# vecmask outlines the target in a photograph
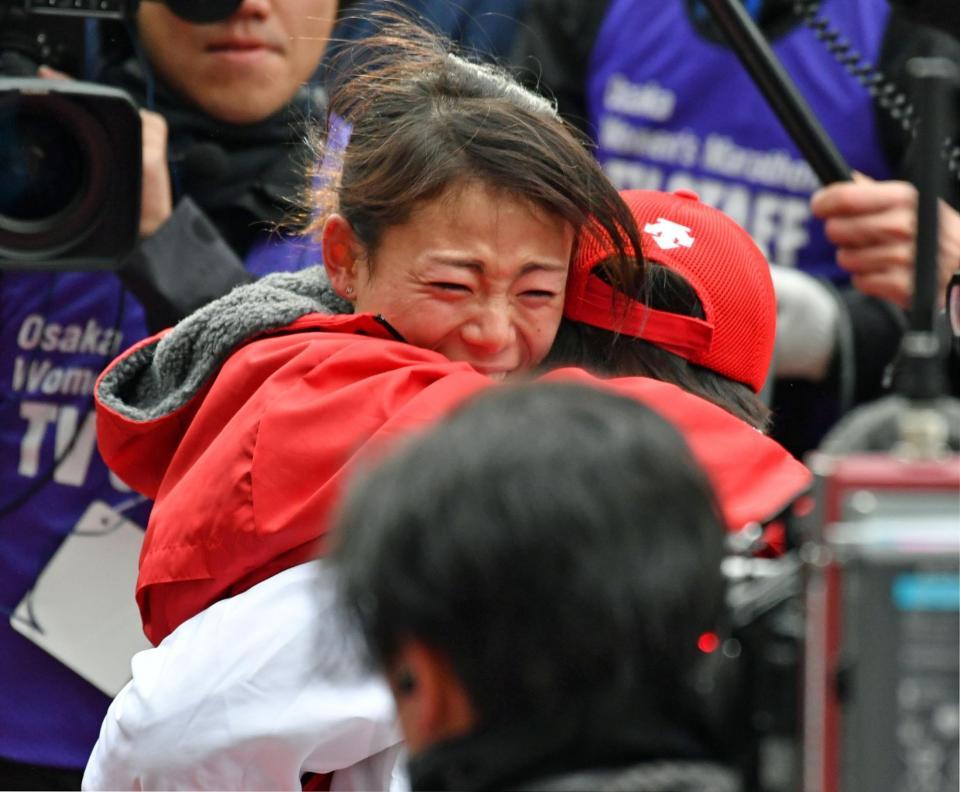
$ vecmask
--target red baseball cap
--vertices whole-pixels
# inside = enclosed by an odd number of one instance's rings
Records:
[[[773,354],[776,328],[776,298],[767,260],[747,232],[726,214],[700,201],[696,193],[686,189],[670,193],[655,191],[628,190],[620,193],[637,222],[644,257],[681,275],[691,285],[704,308],[705,320],[658,310],[631,299],[626,307],[623,296],[593,272],[599,263],[613,255],[613,248],[602,235],[584,235],[571,268],[567,286],[564,314],[569,319],[618,333],[644,339],[695,363],[745,384],[758,393],[765,382]]]

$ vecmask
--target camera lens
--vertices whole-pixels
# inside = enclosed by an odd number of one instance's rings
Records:
[[[0,189],[0,215],[19,221],[31,223],[58,215],[78,199],[86,185],[85,159],[74,134],[44,116],[22,115],[18,117],[0,119],[0,173],[6,174]]]
[[[33,78],[0,78],[0,270],[118,268],[136,242],[140,215],[142,146],[140,117],[132,99],[123,91],[91,83]]]
[[[0,254],[13,260],[26,261],[50,257],[77,245],[92,232],[107,197],[106,175],[110,152],[105,146],[103,125],[81,105],[66,95],[42,87],[35,90],[0,92],[0,171],[4,178],[0,179]],[[32,85],[45,81],[26,81]]]

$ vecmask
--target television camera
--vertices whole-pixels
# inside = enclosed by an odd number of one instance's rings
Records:
[[[99,63],[111,49],[124,46],[125,30],[135,16],[140,0],[0,0],[0,173],[5,174],[0,187],[0,269],[50,269],[73,270],[118,268],[137,240],[141,189],[141,124],[136,104],[124,91],[95,83]],[[243,0],[163,0],[174,14],[198,25],[228,18]],[[37,79],[38,66],[45,65],[80,80]]]

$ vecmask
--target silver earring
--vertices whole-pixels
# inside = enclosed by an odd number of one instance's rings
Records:
[[[348,295],[352,295],[355,289],[351,286],[347,286],[345,290],[346,294]]]

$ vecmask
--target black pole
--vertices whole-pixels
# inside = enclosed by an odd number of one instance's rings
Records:
[[[960,79],[960,70],[953,61],[940,57],[916,57],[907,62],[906,69],[915,87],[919,121],[916,144],[919,154],[914,181],[918,191],[917,228],[914,297],[911,310],[911,329],[928,332],[933,330],[938,294],[938,199],[946,190],[946,170],[939,156],[944,141],[952,132],[952,95]]]
[[[941,343],[934,326],[938,294],[938,229],[939,197],[945,190],[947,171],[941,160],[939,152],[953,125],[952,97],[960,78],[960,69],[950,60],[938,57],[916,58],[908,61],[907,70],[913,82],[918,113],[917,140],[918,159],[913,181],[918,190],[917,231],[914,271],[914,290],[911,309],[908,313],[909,327],[902,340],[895,380],[895,390],[913,401],[935,399],[944,393],[944,378]]]
[[[734,51],[789,135],[823,184],[851,179],[851,169],[815,116],[755,23],[743,7],[740,0],[703,0]]]

